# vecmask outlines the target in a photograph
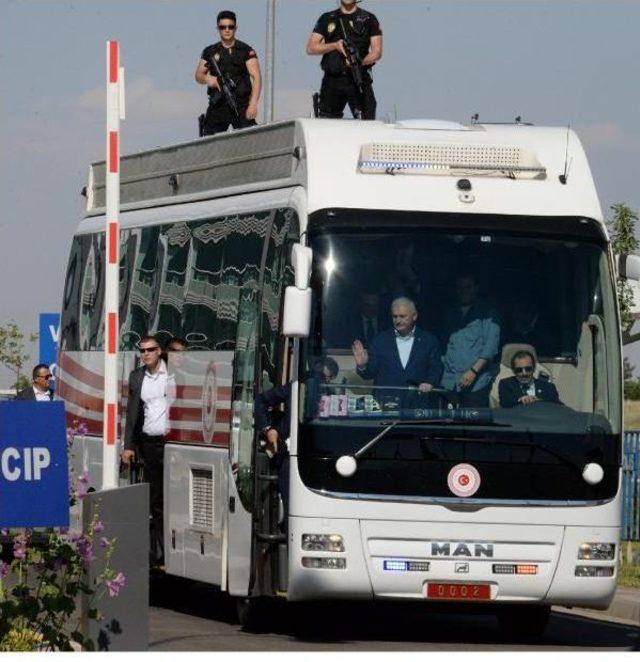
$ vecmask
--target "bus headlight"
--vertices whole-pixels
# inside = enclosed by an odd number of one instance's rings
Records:
[[[302,534],[302,548],[304,551],[345,552],[344,544],[342,536],[335,534]]]
[[[615,557],[615,544],[611,543],[597,543],[582,543],[579,548],[578,553],[578,559],[583,560],[613,560]]]

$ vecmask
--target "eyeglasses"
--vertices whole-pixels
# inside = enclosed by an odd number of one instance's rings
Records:
[[[51,379],[53,375],[51,374],[47,374],[45,375],[38,375],[38,378],[49,379]]]
[[[222,31],[223,30],[235,30],[236,26],[233,24],[219,24],[218,26],[218,30]]]
[[[139,350],[141,354],[145,354],[151,352],[161,349],[157,346],[153,347],[147,348],[139,348]]]
[[[514,373],[518,374],[521,373],[533,373],[534,369],[532,366],[527,366],[525,367],[517,367],[513,368]]]

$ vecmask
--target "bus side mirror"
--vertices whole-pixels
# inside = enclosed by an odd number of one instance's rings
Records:
[[[298,243],[293,245],[291,259],[295,277],[295,285],[297,289],[304,290],[308,288],[310,280],[312,260],[313,254],[312,249]]]
[[[640,281],[640,255],[634,254],[623,254],[618,257],[618,270],[620,277],[626,278],[633,281]]]
[[[311,315],[311,306],[312,292],[309,286],[313,254],[311,249],[298,243],[293,245],[291,259],[295,276],[295,285],[287,287],[285,291],[282,331],[283,336],[303,338],[309,336]]]
[[[289,337],[305,338],[309,336],[310,329],[312,290],[308,287],[303,290],[299,289],[295,286],[288,286],[285,290],[282,331],[282,335]]]

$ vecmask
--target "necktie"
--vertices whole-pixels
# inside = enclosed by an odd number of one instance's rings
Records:
[[[365,324],[365,337],[366,345],[369,347],[373,339],[374,333],[374,326],[372,318],[367,318]]]

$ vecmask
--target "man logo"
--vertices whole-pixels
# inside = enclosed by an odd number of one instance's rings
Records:
[[[469,563],[456,563],[455,566],[455,573],[462,574],[468,574],[469,572]]]
[[[453,549],[451,543],[447,543],[431,542],[431,552],[432,556],[438,556],[465,557],[474,558],[485,557],[492,558],[494,554],[493,544],[467,543],[457,543]]]

